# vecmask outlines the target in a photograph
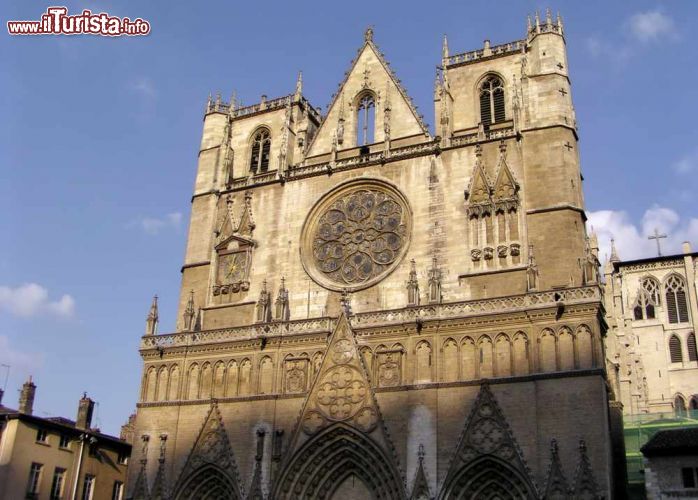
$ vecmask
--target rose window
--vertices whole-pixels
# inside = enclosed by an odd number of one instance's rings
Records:
[[[369,287],[385,277],[399,262],[404,255],[409,242],[410,213],[406,200],[396,189],[380,181],[364,181],[350,183],[323,198],[311,212],[305,224],[303,238],[303,263],[313,279],[325,287],[337,290],[354,290]]]

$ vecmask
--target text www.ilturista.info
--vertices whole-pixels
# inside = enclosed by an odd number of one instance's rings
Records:
[[[150,34],[150,23],[140,18],[132,20],[127,17],[122,18],[111,16],[105,13],[94,14],[89,10],[83,10],[81,14],[68,15],[68,8],[61,6],[48,7],[39,21],[7,21],[9,35],[69,35],[86,34],[108,36],[141,36]]]

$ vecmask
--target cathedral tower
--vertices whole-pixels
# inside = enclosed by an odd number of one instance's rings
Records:
[[[135,426],[144,445],[133,453],[132,498],[572,498],[609,498],[614,490],[611,416],[604,367],[602,310],[595,245],[587,239],[577,141],[562,21],[549,15],[529,21],[525,39],[451,55],[446,38],[435,84],[435,136],[429,130],[367,29],[359,51],[323,115],[303,97],[301,76],[291,94],[245,107],[208,98],[182,282],[176,333],[156,334],[157,308],[151,310],[141,348],[145,370]]]

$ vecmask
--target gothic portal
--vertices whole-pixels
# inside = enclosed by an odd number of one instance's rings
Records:
[[[595,237],[586,234],[575,115],[572,104],[562,20],[548,16],[530,21],[524,39],[452,55],[445,39],[434,90],[436,131],[432,136],[367,29],[362,45],[325,114],[319,113],[303,95],[301,76],[292,94],[246,106],[216,98],[207,102],[182,280],[177,332],[157,333],[157,302],[153,303],[140,349],[144,364],[142,389],[134,427],[139,444],[134,446],[129,494],[132,498],[205,499],[438,499],[607,498],[612,496],[618,409],[607,390],[602,339],[605,333]]]

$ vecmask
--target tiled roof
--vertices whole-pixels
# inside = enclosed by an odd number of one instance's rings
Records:
[[[646,456],[650,456],[680,454],[698,454],[698,427],[692,427],[694,428],[676,429],[659,431],[641,448],[641,452]]]

